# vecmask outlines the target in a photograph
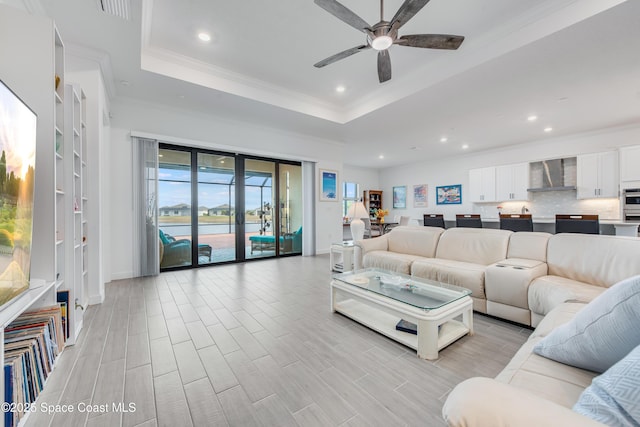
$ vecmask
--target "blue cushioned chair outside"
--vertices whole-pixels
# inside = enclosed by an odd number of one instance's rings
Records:
[[[169,267],[185,265],[189,265],[191,262],[191,241],[187,239],[183,239],[177,240],[172,236],[159,229],[159,236],[164,248],[163,256],[161,260],[161,267]],[[198,256],[207,256],[209,260],[211,260],[212,248],[209,244],[198,244]]]
[[[254,250],[275,250],[275,244],[276,238],[273,236],[258,235],[256,236],[250,236],[249,238],[251,245],[251,253],[253,254]],[[279,236],[279,243],[281,248],[287,247],[288,241],[285,245],[285,241],[291,240],[291,252],[300,252],[302,247],[302,226],[298,230],[290,235]]]

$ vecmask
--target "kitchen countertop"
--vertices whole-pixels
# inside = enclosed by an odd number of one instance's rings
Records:
[[[639,226],[640,222],[626,222],[619,219],[601,219],[598,221],[602,224],[617,225],[626,225],[630,226],[634,225]],[[534,223],[544,223],[555,224],[555,217],[537,217],[533,216],[532,219]],[[499,222],[499,217],[481,217],[482,222]],[[445,218],[445,221],[455,221],[455,218],[451,219]]]

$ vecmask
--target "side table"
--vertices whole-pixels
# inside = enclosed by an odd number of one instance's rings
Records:
[[[353,241],[345,241],[343,242],[331,244],[330,253],[330,267],[331,271],[340,272],[350,271],[353,270],[354,250],[354,246]]]

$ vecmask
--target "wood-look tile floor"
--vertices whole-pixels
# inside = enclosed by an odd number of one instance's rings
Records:
[[[328,255],[267,260],[168,273],[156,277],[116,281],[107,285],[105,303],[87,308],[84,327],[77,344],[65,349],[37,404],[71,405],[75,412],[31,413],[26,426],[315,426],[443,426],[440,409],[450,390],[459,382],[471,376],[496,376],[532,331],[475,313],[475,336],[465,337],[440,352],[440,358],[433,362],[418,359],[415,352],[330,310]],[[117,405],[127,407],[135,404],[135,411],[122,412]]]

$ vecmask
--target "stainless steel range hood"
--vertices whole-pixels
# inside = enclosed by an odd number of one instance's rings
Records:
[[[530,181],[531,187],[526,191],[535,192],[560,191],[569,191],[576,190],[576,176],[577,164],[575,156],[570,158],[554,159],[530,163]]]

